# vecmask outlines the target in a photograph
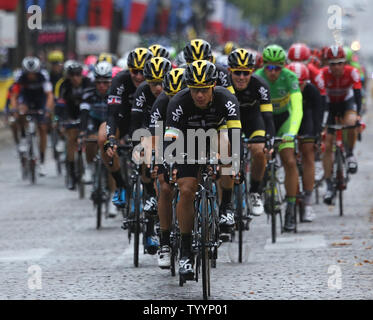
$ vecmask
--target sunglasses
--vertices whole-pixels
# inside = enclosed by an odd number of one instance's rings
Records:
[[[334,63],[330,63],[331,66],[339,66],[344,64],[344,62],[338,62]]]
[[[140,74],[143,75],[143,70],[141,69],[135,69],[131,68],[130,70],[132,74],[136,75]]]
[[[248,76],[252,74],[254,70],[255,69],[249,69],[247,70],[232,70],[232,72],[235,76],[239,76],[243,75],[244,76]]]
[[[98,84],[110,84],[111,82],[111,80],[96,80],[95,83]]]
[[[277,72],[282,70],[282,67],[281,66],[273,65],[268,65],[264,68],[266,68],[266,70],[271,71],[275,71]]]

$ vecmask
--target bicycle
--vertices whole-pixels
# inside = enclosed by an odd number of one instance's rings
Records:
[[[84,150],[83,142],[82,140],[78,142],[77,153],[76,166],[76,170],[75,174],[78,187],[79,198],[84,200],[85,192],[85,184],[83,180],[85,169],[83,156]]]
[[[280,182],[277,176],[277,173],[281,166],[279,161],[277,160],[278,150],[279,145],[283,142],[282,138],[274,138],[274,152],[271,158],[267,163],[265,171],[264,178],[262,183],[264,191],[265,198],[264,205],[265,211],[269,219],[271,219],[271,233],[272,243],[276,243],[277,235],[277,216],[279,216],[280,222],[280,229],[282,234],[283,232],[282,205],[285,199],[281,193],[281,189]],[[259,144],[260,141],[265,143],[268,150],[270,141],[268,136],[263,139],[256,139]]]
[[[344,214],[343,201],[343,192],[347,189],[347,185],[349,181],[349,172],[348,167],[346,161],[346,154],[344,145],[344,141],[343,132],[350,129],[355,129],[361,126],[360,123],[353,126],[339,125],[328,125],[324,128],[335,130],[334,153],[333,170],[332,175],[332,179],[333,189],[338,192],[339,204],[339,211],[341,218]]]
[[[216,196],[213,190],[213,176],[216,171],[214,161],[209,159],[208,164],[202,165],[201,172],[201,182],[198,186],[198,190],[196,194],[195,203],[195,211],[194,228],[192,234],[192,249],[193,253],[196,258],[195,271],[195,281],[198,282],[200,273],[202,273],[202,283],[203,299],[206,301],[211,294],[210,273],[212,265],[215,265],[218,255],[218,249],[222,242],[219,239],[219,218],[216,209]],[[179,275],[179,285],[182,286],[187,280],[181,275]]]
[[[36,117],[44,114],[44,110],[39,110],[31,111],[32,110],[25,112],[26,124],[26,130],[27,151],[21,153],[22,174],[23,178],[29,177],[31,184],[36,184],[36,170],[38,159],[36,155],[36,151],[38,148],[37,143],[36,130],[37,132],[38,123]]]
[[[62,158],[62,154],[66,151],[60,151],[58,147],[60,142],[64,141],[63,140],[60,135],[61,135],[60,125],[60,121],[57,115],[53,119],[51,133],[51,140],[53,152],[53,157],[56,163],[56,168],[58,176],[62,176],[62,167],[64,162]]]

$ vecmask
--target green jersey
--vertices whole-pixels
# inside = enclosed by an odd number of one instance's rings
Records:
[[[289,112],[289,118],[282,134],[297,135],[303,118],[303,101],[298,79],[296,74],[289,69],[283,68],[279,77],[276,82],[271,82],[266,75],[264,68],[263,68],[256,71],[256,73],[264,79],[267,83],[269,85],[271,97],[271,101],[273,105],[273,114],[274,116]]]

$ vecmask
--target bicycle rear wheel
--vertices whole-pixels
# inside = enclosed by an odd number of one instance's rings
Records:
[[[136,182],[134,186],[134,194],[135,192],[134,199],[134,263],[135,267],[138,267],[139,261],[139,252],[140,230],[140,186],[141,182],[140,180],[140,176],[138,176]]]
[[[96,191],[95,189],[96,197],[96,229],[100,229],[102,220],[102,211],[103,197],[102,176],[102,166],[101,161],[97,161],[96,164],[96,180],[97,178],[96,187]]]
[[[238,262],[242,264],[242,257],[243,237],[243,231],[244,227],[243,216],[243,204],[242,189],[242,185],[237,183],[234,187],[234,191],[236,206],[236,212],[237,220],[236,225],[237,223],[238,237]]]
[[[203,296],[203,300],[207,300],[210,295],[210,264],[209,253],[210,249],[209,242],[210,237],[209,236],[209,230],[208,207],[208,203],[205,190],[201,200],[202,209],[201,213],[202,217],[201,230],[201,239],[202,261],[202,276]]]
[[[85,193],[85,186],[82,177],[83,177],[84,167],[83,161],[83,157],[81,152],[79,152],[78,157],[78,169],[77,167],[78,172],[77,175],[78,183],[79,197],[80,199],[84,199]]]
[[[277,234],[276,225],[277,225],[276,220],[277,216],[276,207],[276,200],[275,195],[276,185],[275,168],[274,163],[271,167],[270,186],[269,184],[270,190],[270,198],[271,218],[271,229],[272,243],[276,243]]]
[[[336,176],[337,180],[337,188],[339,195],[339,213],[341,217],[344,215],[343,200],[343,193],[346,187],[346,180],[344,172],[344,167],[342,151],[338,148],[336,151],[336,156],[337,168],[337,172]]]

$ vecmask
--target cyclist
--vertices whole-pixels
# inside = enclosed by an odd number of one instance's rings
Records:
[[[150,122],[151,111],[155,101],[162,92],[163,90],[163,78],[172,68],[171,62],[168,59],[160,57],[154,57],[144,65],[144,76],[146,81],[139,86],[136,91],[131,114],[131,133],[140,128],[149,128]],[[144,213],[151,218],[157,215],[157,204],[156,193],[154,185],[154,179],[151,178],[151,172],[143,164],[142,169],[142,175],[141,179],[145,190],[146,197],[144,207]],[[159,244],[157,239],[153,235],[154,231],[152,225],[153,219],[149,219],[149,223],[147,227],[145,248],[149,254],[156,254]]]
[[[167,109],[166,129],[164,146],[166,151],[170,143],[169,139],[178,139],[182,133],[186,138],[187,129],[217,130],[223,125],[227,125],[230,144],[232,146],[233,129],[237,129],[240,133],[241,126],[239,104],[235,96],[223,87],[215,87],[218,76],[215,65],[208,61],[199,60],[194,62],[187,67],[184,78],[189,88],[179,92],[171,99]],[[180,198],[177,204],[177,214],[181,235],[181,257],[179,265],[179,273],[189,280],[193,279],[194,275],[193,269],[194,259],[192,251],[192,233],[194,221],[194,201],[198,185],[198,177],[200,166],[196,164],[177,164],[177,182],[180,193]],[[228,190],[223,195],[222,203],[220,207],[221,223],[220,228],[234,227],[234,217],[231,213],[228,217],[225,209],[230,203],[231,191],[234,183],[232,177],[222,175],[220,179],[223,190]],[[199,154],[193,159],[187,161],[199,160]],[[188,144],[187,138],[183,141]]]
[[[186,62],[188,64],[198,60],[207,60],[212,62],[213,57],[212,53],[211,46],[207,41],[200,39],[196,39],[191,41],[185,47],[183,51]],[[232,93],[234,94],[234,90],[229,78],[228,70],[224,67],[216,63],[216,67],[218,74],[217,86],[222,86],[228,89]]]
[[[53,92],[58,81],[62,78],[63,78],[63,69],[64,55],[62,51],[58,50],[53,50],[55,51],[51,51],[48,55],[48,61],[50,64],[50,70],[49,75],[50,73],[50,78],[53,88]]]
[[[269,88],[266,82],[260,77],[254,74],[256,61],[254,55],[246,50],[241,48],[232,52],[229,56],[229,67],[230,77],[233,84],[236,96],[240,104],[240,109],[242,129],[243,134],[248,138],[253,139],[257,137],[265,137],[268,133],[272,139],[275,134],[275,128],[273,118],[273,108]],[[262,151],[266,148],[264,144],[254,144],[250,147],[253,161],[251,171],[250,191],[250,196],[252,207],[252,214],[259,217],[264,211],[261,195],[260,186],[265,173],[266,161],[265,153]]]
[[[362,87],[358,70],[346,64],[346,56],[342,46],[331,46],[327,51],[326,57],[329,63],[329,67],[322,68],[320,75],[325,83],[327,95],[327,108],[329,111],[329,116],[327,120],[327,125],[332,125],[336,123],[336,118],[338,118],[342,124],[349,126],[355,126],[361,111],[362,103],[362,95],[361,91]],[[325,177],[327,184],[327,191],[324,197],[324,202],[330,206],[335,195],[335,191],[331,180],[333,161],[333,150],[334,130],[328,130],[325,145],[326,148],[323,161],[324,167]],[[353,153],[355,144],[357,139],[357,129],[347,130],[347,143],[346,148],[348,169],[351,174],[355,174],[358,169],[357,161]]]
[[[80,138],[85,137],[92,139],[97,138],[97,135],[100,125],[106,121],[108,109],[107,102],[107,96],[112,80],[112,67],[110,63],[104,61],[98,63],[95,67],[94,71],[95,77],[95,88],[89,88],[84,91],[83,96],[83,100],[80,105],[81,115],[81,127]],[[85,174],[84,181],[88,182],[93,180],[93,162],[98,149],[98,145],[90,143],[86,145],[86,156],[87,166],[85,170]],[[108,210],[109,217],[115,217],[117,214],[117,209],[110,200]],[[115,190],[113,184],[110,184],[111,198]]]
[[[117,64],[118,58],[115,54],[107,53],[101,53],[98,57],[97,63],[98,62],[107,61],[109,63],[113,66],[115,66]]]
[[[93,87],[93,84],[89,78],[83,76],[82,73],[83,69],[81,64],[76,61],[67,61],[65,65],[66,78],[61,79],[56,86],[55,94],[58,106],[63,106],[64,110],[65,134],[66,139],[67,157],[66,156],[67,166],[68,183],[67,188],[70,190],[75,190],[76,186],[75,165],[75,152],[77,148],[77,141],[79,134],[80,104],[81,104],[84,90]]]
[[[303,117],[301,126],[299,131],[299,135],[305,137],[318,137],[321,133],[321,121],[323,110],[323,104],[321,95],[319,91],[310,81],[310,74],[308,68],[303,64],[298,62],[294,62],[287,66],[287,68],[295,73],[298,78],[303,97]],[[303,222],[312,222],[316,217],[312,207],[312,197],[315,180],[315,145],[312,143],[308,143],[307,140],[301,141],[300,150],[302,155],[303,177],[303,188],[305,196],[304,202],[305,204],[305,210],[303,218]]]
[[[281,160],[285,170],[285,184],[287,204],[284,229],[287,233],[295,230],[295,209],[298,179],[298,174],[294,150],[294,140],[299,130],[303,116],[302,97],[297,76],[291,71],[285,68],[286,54],[283,48],[277,45],[270,45],[263,50],[264,68],[257,70],[256,73],[268,82],[272,99],[274,119],[277,135],[283,138],[284,142],[279,148]]]
[[[169,268],[171,263],[170,250],[170,234],[172,219],[172,189],[167,179],[167,174],[163,165],[159,165],[155,167],[160,185],[160,192],[158,200],[158,214],[160,222],[160,248],[158,251],[158,266],[162,268]],[[156,129],[160,128],[159,124],[162,123],[163,127],[163,131],[160,133],[163,139],[164,133],[164,126],[167,114],[167,109],[170,99],[177,93],[187,87],[183,78],[183,76],[185,69],[181,68],[176,68],[167,73],[163,80],[163,86],[164,90],[157,98],[153,105],[151,112],[151,119],[149,129],[151,130],[152,136],[159,140],[160,136],[156,136]],[[156,140],[154,145],[158,146],[158,142]]]
[[[99,147],[102,155],[102,159],[115,181],[116,186],[116,190],[112,199],[113,204],[119,207],[125,207],[126,203],[126,196],[125,183],[122,176],[119,159],[116,151],[118,143],[117,140],[121,139],[128,135],[131,121],[131,109],[136,90],[145,79],[143,75],[144,64],[153,57],[151,53],[147,48],[137,48],[130,52],[127,62],[129,70],[122,71],[113,79],[108,98],[108,112],[107,121],[100,126],[98,140]]]
[[[23,71],[19,78],[15,80],[18,87],[19,85],[19,96],[13,101],[17,108],[19,114],[20,112],[20,118],[21,126],[24,127],[26,122],[24,114],[28,111],[41,111],[42,114],[38,115],[37,119],[40,141],[39,140],[40,154],[40,175],[44,176],[46,173],[44,165],[45,161],[45,153],[47,145],[47,119],[53,111],[54,101],[52,90],[52,85],[50,81],[48,72],[41,68],[41,61],[36,57],[25,57],[22,62],[22,67]]]

